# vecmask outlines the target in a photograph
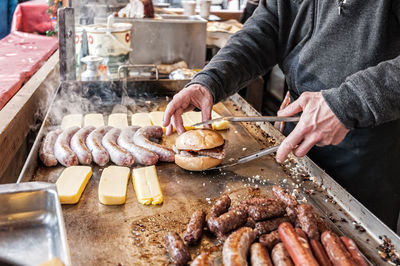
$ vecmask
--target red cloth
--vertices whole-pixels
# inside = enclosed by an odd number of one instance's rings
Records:
[[[27,81],[54,52],[58,47],[58,38],[49,37],[26,33],[18,32],[13,32],[1,40],[0,41],[0,109],[16,94],[21,87],[23,83]]]
[[[38,33],[44,34],[46,31],[54,29],[55,22],[56,21],[52,22],[49,15],[47,11],[49,7],[46,0],[34,0],[18,4],[14,12],[11,28],[11,32],[16,31],[26,32],[31,33],[37,32]]]

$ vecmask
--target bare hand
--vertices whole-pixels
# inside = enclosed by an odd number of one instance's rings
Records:
[[[331,110],[320,92],[304,92],[297,100],[282,110],[278,112],[278,116],[292,116],[300,112],[303,112],[299,121],[294,130],[285,138],[277,152],[276,159],[279,162],[283,162],[292,150],[295,156],[301,157],[305,156],[311,148],[315,145],[322,147],[328,145],[338,145],[344,138],[349,131],[338,119]]]
[[[168,104],[164,114],[163,122],[163,126],[166,127],[166,135],[171,135],[173,131],[173,127],[177,129],[178,134],[182,134],[185,130],[183,125],[183,121],[181,115],[185,112],[191,111],[196,107],[202,111],[202,121],[205,121],[211,119],[211,114],[213,103],[213,98],[210,92],[204,87],[198,84],[194,84],[185,88],[174,96],[172,101]]]

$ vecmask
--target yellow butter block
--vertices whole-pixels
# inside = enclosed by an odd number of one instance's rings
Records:
[[[107,205],[117,205],[124,204],[126,200],[127,186],[130,174],[130,169],[127,167],[113,166],[109,166],[103,170],[99,184],[98,192],[99,200],[102,204]]]
[[[163,197],[155,165],[147,167],[132,169],[132,180],[136,195],[139,202],[145,205],[153,204],[154,205],[163,203]]]
[[[132,115],[131,120],[131,125],[139,126],[142,127],[147,126],[151,126],[152,124],[149,114],[150,113],[136,113]]]
[[[221,130],[228,129],[230,126],[228,121],[220,121],[212,123],[212,128],[215,130]],[[212,119],[215,119],[221,117],[219,114],[214,111],[212,111]]]
[[[82,125],[82,118],[83,118],[82,114],[71,114],[63,117],[61,125],[61,129],[64,130],[71,127],[76,126],[81,127]]]
[[[84,125],[85,127],[89,126],[100,127],[105,125],[104,123],[104,119],[102,114],[98,113],[94,113],[90,114],[86,114],[84,117]]]
[[[202,122],[202,116],[201,112],[190,111],[190,112],[185,113],[183,114],[184,120],[183,118],[185,129],[187,130],[194,129],[194,127],[191,127],[191,125]],[[190,120],[190,125],[189,123],[187,127],[185,124],[185,118],[188,124]],[[198,126],[195,128],[203,128],[203,126]]]
[[[59,259],[55,257],[54,258],[50,260],[39,265],[40,266],[64,266],[65,264]]]
[[[128,126],[127,114],[123,113],[115,113],[108,116],[108,126],[112,126],[113,127],[122,129]]]
[[[59,199],[62,204],[74,204],[78,202],[88,182],[92,175],[92,170],[90,166],[72,166],[64,169],[64,170],[58,179],[56,183]]]
[[[150,112],[149,114],[152,124],[156,126],[160,126],[162,127],[164,132],[166,128],[162,126],[163,123],[163,118],[164,112],[160,111],[152,111],[154,112]]]

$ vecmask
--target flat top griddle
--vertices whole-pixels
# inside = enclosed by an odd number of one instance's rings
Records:
[[[400,243],[400,239],[332,179],[307,158],[299,159],[293,157],[282,165],[278,164],[271,155],[248,163],[219,171],[207,172],[190,172],[182,169],[172,163],[158,163],[156,167],[164,196],[164,203],[159,206],[145,206],[137,202],[131,180],[129,180],[126,204],[119,206],[106,206],[99,203],[97,190],[102,168],[92,164],[93,175],[86,188],[79,203],[75,205],[63,205],[62,209],[66,227],[68,244],[70,249],[72,265],[147,265],[164,265],[169,263],[164,246],[164,237],[168,231],[175,231],[182,235],[193,211],[201,209],[208,212],[215,200],[222,194],[228,194],[234,203],[243,199],[259,195],[272,196],[271,186],[278,184],[294,193],[300,201],[308,202],[323,216],[333,230],[354,239],[362,251],[373,264],[384,264],[376,249],[379,244],[379,236],[387,235],[397,247]],[[41,139],[47,131],[60,123],[62,116],[72,111],[99,112],[108,115],[115,111],[115,106],[128,112],[161,110],[166,104],[168,99],[178,90],[182,88],[182,84],[156,81],[156,82],[136,82],[127,84],[126,94],[122,93],[120,87],[124,84],[84,83],[63,84],[50,108],[20,177],[19,182],[36,180],[55,183],[63,168],[59,166],[50,168],[45,167],[38,162],[38,151]],[[282,140],[282,136],[269,123],[232,123],[229,130],[220,131],[227,141],[226,164],[232,158],[238,158],[274,144]],[[256,111],[237,94],[226,101],[215,106],[214,110],[223,116],[240,115],[257,115]],[[192,259],[203,250],[219,251],[222,245],[213,237],[205,232],[200,244],[191,248]],[[173,145],[176,135],[163,139],[165,145]],[[119,106],[122,100],[124,94],[125,98],[123,106]]]

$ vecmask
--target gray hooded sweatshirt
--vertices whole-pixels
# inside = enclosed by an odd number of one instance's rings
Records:
[[[394,168],[400,159],[400,56],[400,0],[262,0],[253,15],[246,23],[241,31],[231,37],[227,44],[191,82],[203,85],[209,90],[217,102],[233,94],[257,76],[267,73],[275,64],[279,64],[286,76],[286,80],[292,96],[296,98],[304,91],[320,91],[333,112],[347,128],[352,129],[342,144],[323,148],[315,148],[309,155],[346,188],[390,226],[394,228],[400,204],[400,176]],[[390,206],[392,212],[375,204]],[[375,197],[370,197],[373,190]]]

